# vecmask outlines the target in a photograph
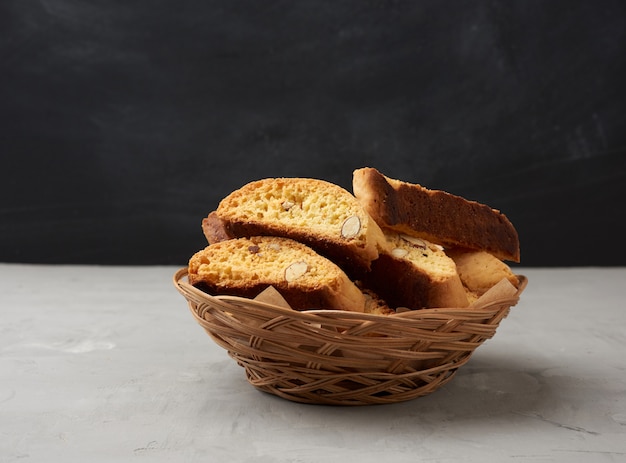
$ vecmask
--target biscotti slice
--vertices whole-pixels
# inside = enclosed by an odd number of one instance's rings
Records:
[[[387,177],[374,168],[361,168],[353,172],[353,192],[362,205],[380,226],[448,246],[457,246],[486,251],[500,259],[520,262],[519,238],[516,230],[506,216],[499,211],[482,204],[439,190],[430,190],[418,184],[409,183]]]
[[[354,278],[359,274],[369,269],[371,261],[377,258],[380,250],[385,244],[385,238],[380,228],[351,193],[337,185],[323,180],[304,178],[269,178],[251,182],[230,194],[219,203],[215,213],[224,226],[227,234],[234,237],[265,235],[287,237],[306,244],[337,264]]]
[[[455,263],[461,280],[468,292],[470,301],[479,297],[502,280],[506,279],[517,288],[519,284],[519,280],[508,265],[496,257],[484,251],[476,251],[458,248],[446,249],[446,253]]]
[[[445,254],[442,247],[422,239],[389,231],[385,231],[390,251],[381,253],[379,258],[372,263],[372,269],[363,279],[364,286],[371,289],[383,299],[392,308],[405,307],[412,310],[425,308],[444,307],[466,307],[469,303],[465,289],[456,270],[455,262]]]
[[[274,286],[294,310],[315,309],[332,309],[361,312],[365,311],[365,296],[338,266],[303,244],[286,238],[261,236],[227,240],[208,246],[191,257],[188,267],[188,279],[191,284],[213,295],[231,295],[254,298],[269,286]]]

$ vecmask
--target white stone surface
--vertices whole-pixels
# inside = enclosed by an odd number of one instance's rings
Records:
[[[626,461],[626,313],[623,295],[626,284],[626,268],[515,269],[529,277],[529,286],[494,338],[486,342],[448,385],[428,396],[399,404],[350,408],[296,404],[258,391],[247,383],[243,370],[194,323],[184,300],[170,283],[175,267],[91,267],[0,264],[0,462],[123,462],[127,461],[242,462],[442,462],[621,462]]]

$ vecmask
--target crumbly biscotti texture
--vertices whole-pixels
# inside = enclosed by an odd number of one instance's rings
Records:
[[[365,297],[359,289],[338,266],[303,244],[286,238],[257,236],[259,237],[232,239],[213,244],[194,254],[190,259],[188,267],[188,279],[191,284],[213,295],[225,294],[253,298],[269,286],[274,286],[294,310],[313,309],[332,309],[361,312],[365,311]]]
[[[389,306],[394,308],[405,307],[412,310],[425,308],[446,307],[466,307],[469,303],[465,289],[456,270],[456,266],[453,260],[445,254],[442,247],[423,239],[388,231],[386,235],[390,251],[381,253],[379,259],[373,262],[371,272],[364,277],[363,284],[384,299]]]
[[[496,284],[505,278],[517,288],[519,284],[519,280],[508,265],[496,257],[484,251],[476,251],[458,248],[446,249],[446,254],[452,258],[456,265],[460,278],[470,295],[470,299],[479,297]]]
[[[370,289],[360,287],[365,297],[365,308],[364,312],[368,314],[381,315],[390,315],[396,313],[394,309],[390,308],[386,301],[382,299],[379,295],[375,293]]]
[[[304,243],[337,264],[354,278],[365,271],[369,270],[371,262],[377,258],[380,250],[385,246],[385,239],[381,229],[351,193],[337,185],[323,180],[304,178],[269,178],[251,182],[230,194],[219,203],[216,214],[224,225],[228,235],[236,237],[266,235],[286,237]]]
[[[505,215],[489,206],[438,190],[430,190],[418,184],[409,183],[387,177],[374,168],[361,168],[353,172],[353,193],[366,210],[382,228],[388,228],[447,246],[457,246],[486,251],[500,259],[520,262],[519,236],[516,230]]]

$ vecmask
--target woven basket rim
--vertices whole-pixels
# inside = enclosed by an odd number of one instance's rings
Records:
[[[475,307],[452,307],[426,308],[394,313],[385,315],[329,309],[308,309],[299,311],[248,298],[228,295],[212,295],[197,288],[185,281],[188,273],[188,268],[184,267],[176,271],[173,277],[173,284],[183,296],[192,295],[197,299],[209,301],[217,305],[221,305],[226,309],[230,309],[232,303],[249,304],[269,312],[273,312],[278,316],[285,316],[314,322],[320,317],[325,319],[334,318],[379,321],[383,319],[402,319],[403,323],[407,323],[412,319],[438,318],[442,315],[453,315],[457,317],[482,318],[484,314],[499,309],[502,305],[515,306],[521,294],[527,286],[528,280],[525,275],[517,275],[519,282],[516,293],[511,297],[495,299],[484,305]]]

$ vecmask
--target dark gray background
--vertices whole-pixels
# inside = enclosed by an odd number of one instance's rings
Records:
[[[520,232],[523,266],[623,265],[626,259],[623,203],[626,198],[626,3],[622,1],[298,1],[213,1],[3,0],[0,4],[0,262],[128,264],[182,264],[205,243],[199,222],[228,192],[255,178],[282,176],[322,177],[350,189],[352,169],[372,165],[387,175],[476,199],[505,212]]]

